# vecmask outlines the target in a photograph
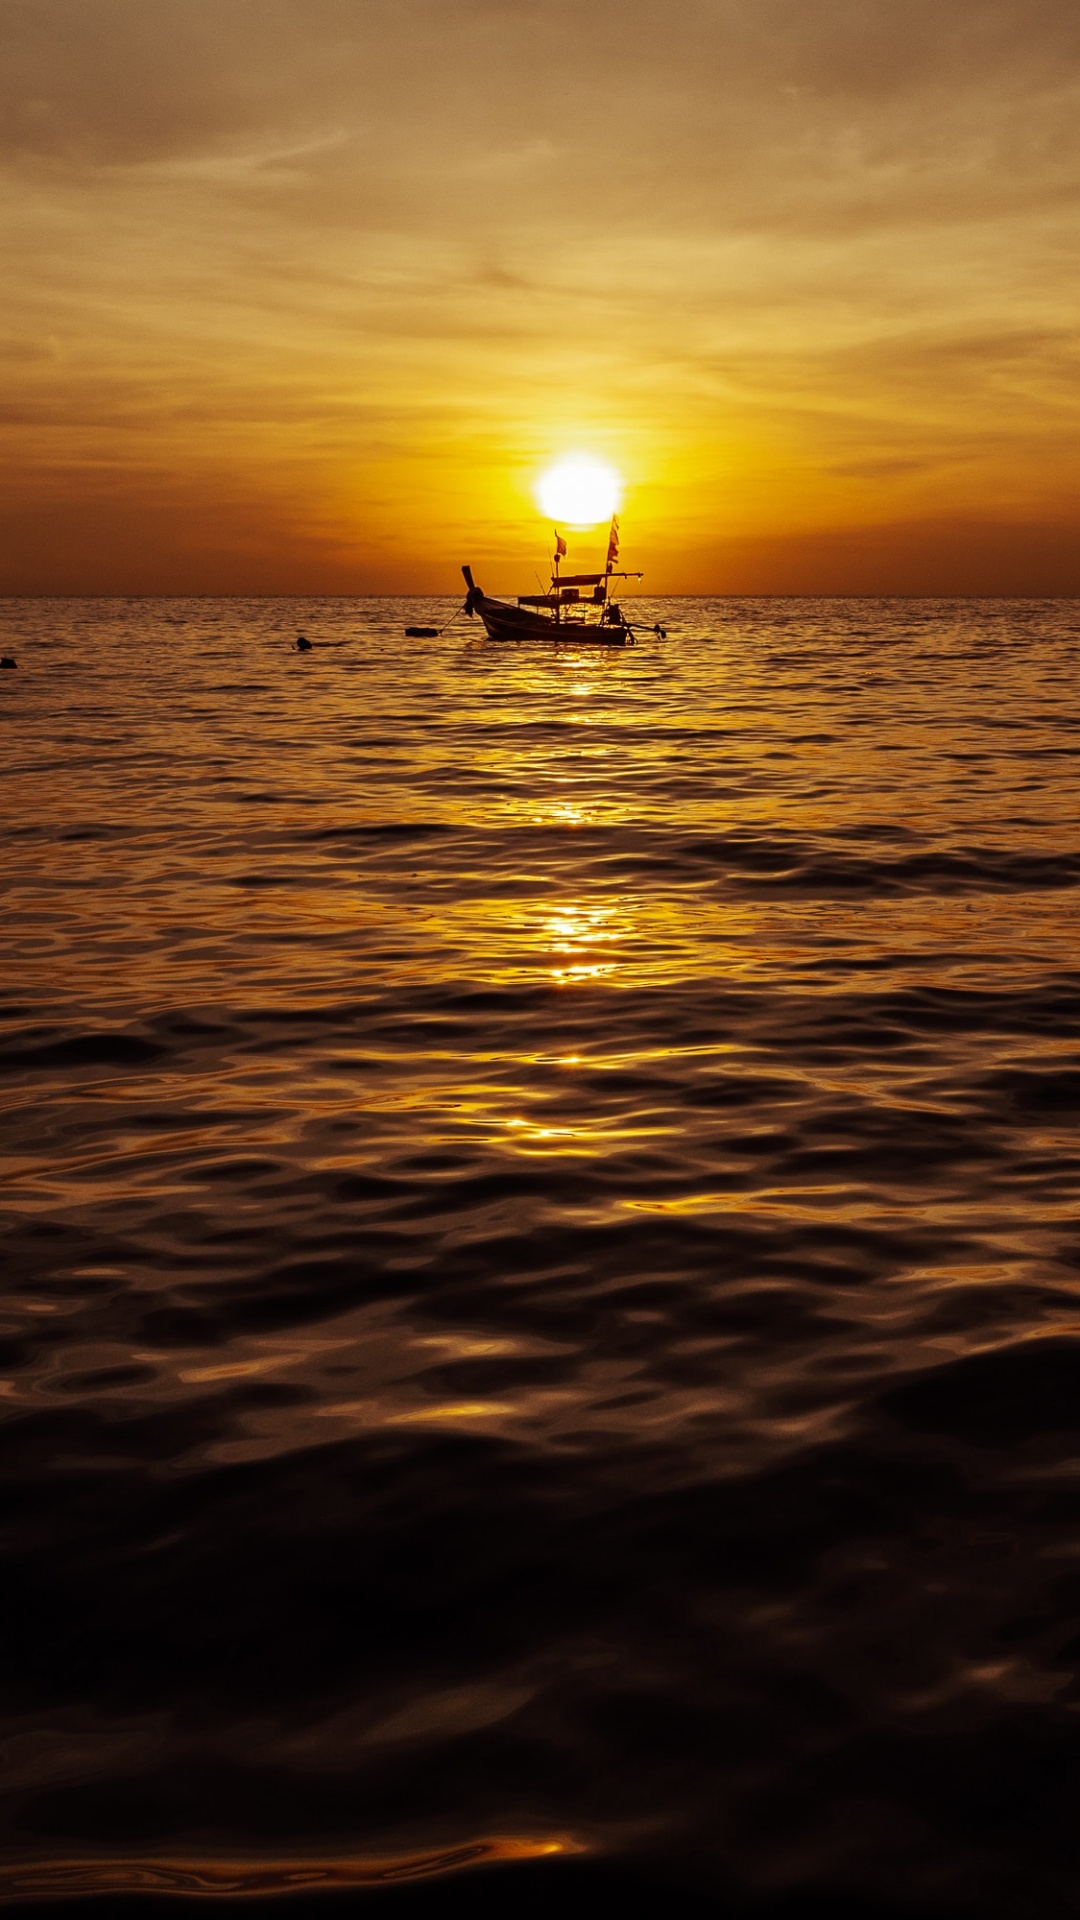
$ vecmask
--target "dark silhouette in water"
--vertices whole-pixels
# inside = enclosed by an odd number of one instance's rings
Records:
[[[312,644],[303,633],[297,635],[296,646],[296,650],[302,652],[310,652],[312,649]]]
[[[0,669],[16,669],[17,663],[14,657],[10,655],[3,655],[0,659]]]

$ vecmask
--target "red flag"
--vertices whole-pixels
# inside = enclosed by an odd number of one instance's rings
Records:
[[[565,539],[556,532],[555,560],[566,557],[567,551]]]
[[[611,526],[608,545],[606,566],[609,571],[614,566],[619,554],[619,525],[617,516],[613,516]]]

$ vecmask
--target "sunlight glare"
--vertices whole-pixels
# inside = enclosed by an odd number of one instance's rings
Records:
[[[537,483],[536,497],[542,512],[556,523],[575,528],[591,527],[609,518],[619,508],[622,484],[619,474],[605,463],[589,455],[573,454],[564,457],[542,475]]]

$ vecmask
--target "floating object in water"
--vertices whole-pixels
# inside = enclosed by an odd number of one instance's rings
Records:
[[[308,640],[304,634],[298,634],[296,642],[296,650],[302,652],[308,652],[312,650],[312,643]]]
[[[0,659],[0,669],[15,669],[17,665],[15,658],[10,655],[3,655]]]
[[[609,597],[612,579],[640,579],[643,575],[616,570],[619,548],[618,517],[612,517],[604,572],[561,576],[559,563],[566,555],[566,541],[557,533],[549,592],[519,596],[516,605],[489,597],[475,584],[470,566],[461,567],[468,591],[463,610],[471,617],[478,612],[489,638],[500,641],[541,639],[566,644],[612,647],[634,646],[636,626]],[[666,637],[658,625],[651,630],[661,637]]]
[[[406,637],[428,638],[439,637],[440,629],[426,626],[410,626],[405,629]]]

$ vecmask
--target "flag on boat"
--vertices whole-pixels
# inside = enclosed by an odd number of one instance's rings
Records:
[[[566,557],[567,551],[567,547],[565,539],[556,532],[555,557],[556,560]]]
[[[609,570],[613,567],[619,555],[619,525],[617,516],[613,515],[609,537],[606,565]]]

